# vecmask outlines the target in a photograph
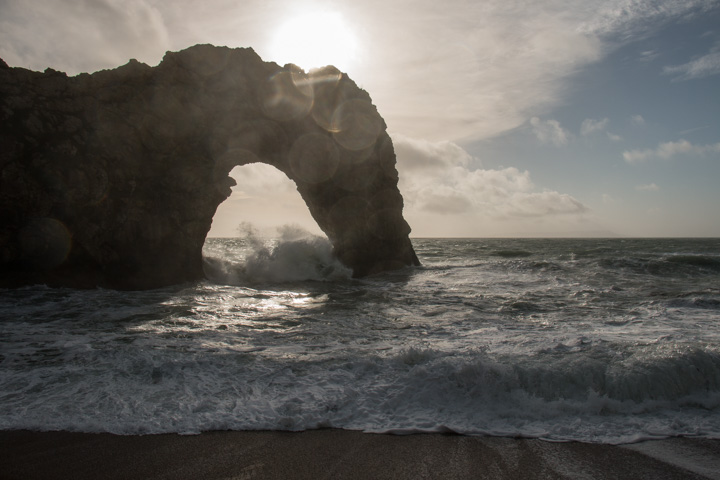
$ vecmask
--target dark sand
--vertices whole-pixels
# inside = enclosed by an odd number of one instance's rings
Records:
[[[5,479],[251,479],[255,478],[360,479],[607,479],[720,479],[720,440],[678,438],[620,446],[548,442],[540,440],[431,434],[401,436],[368,434],[339,430],[320,430],[296,433],[259,431],[215,432],[186,436],[173,434],[138,436],[52,432],[0,431],[0,478]]]

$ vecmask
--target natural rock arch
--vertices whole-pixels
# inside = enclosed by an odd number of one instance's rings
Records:
[[[333,244],[336,256],[359,276],[419,263],[408,236],[410,229],[402,215],[403,201],[398,189],[393,146],[384,123],[366,92],[332,66],[307,74],[295,66],[263,62],[253,50],[198,45],[177,53],[168,52],[160,64],[153,68],[133,60],[120,68],[72,77],[49,69],[42,73],[0,65],[0,286],[34,283],[87,287],[98,286],[134,289],[153,288],[202,278],[202,247],[217,207],[229,194],[234,181],[227,175],[234,166],[257,162],[268,163],[285,173],[295,184],[315,220]]]

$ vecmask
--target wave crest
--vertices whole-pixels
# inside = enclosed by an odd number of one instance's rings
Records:
[[[216,251],[206,252],[204,259],[204,269],[207,278],[214,282],[235,285],[274,283],[286,283],[306,281],[332,281],[348,279],[352,276],[352,270],[342,264],[333,254],[333,247],[327,238],[315,235],[297,226],[287,225],[277,228],[275,237],[262,236],[251,224],[242,224],[238,229],[242,235],[229,251]]]

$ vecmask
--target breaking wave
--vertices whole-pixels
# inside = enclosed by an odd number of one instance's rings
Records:
[[[130,434],[238,429],[300,430],[325,427],[392,433],[446,432],[616,443],[671,436],[720,437],[720,283],[713,263],[720,257],[719,240],[598,240],[418,239],[413,242],[424,267],[404,276],[386,274],[348,281],[351,272],[334,259],[329,241],[293,227],[284,227],[267,237],[246,224],[236,238],[208,239],[203,250],[209,280],[149,291],[81,290],[34,287],[0,291],[0,429],[65,430]]]
[[[208,351],[199,356],[168,349],[143,350],[141,345],[126,345],[123,352],[95,351],[84,360],[74,356],[68,367],[66,362],[36,366],[33,373],[6,379],[23,395],[5,395],[0,429],[56,429],[133,434],[177,432],[190,433],[220,429],[300,430],[333,427],[381,433],[412,433],[446,431],[478,435],[518,435],[559,440],[577,440],[622,443],[676,434],[711,435],[720,427],[720,417],[711,414],[720,407],[720,357],[716,350],[699,348],[680,349],[668,344],[657,344],[628,355],[624,360],[611,360],[603,346],[589,347],[593,354],[546,352],[531,360],[493,358],[481,352],[455,353],[417,346],[385,353],[338,354],[338,358],[313,361],[285,356],[278,358],[263,349]],[[76,376],[74,385],[67,385],[67,375]],[[79,377],[78,362],[86,362]]]
[[[332,246],[328,239],[312,234],[297,226],[288,225],[277,228],[277,235],[273,237],[263,236],[251,225],[243,224],[238,228],[242,235],[236,242],[222,243],[220,249],[205,248],[204,269],[207,278],[215,283],[233,285],[277,283],[288,283],[304,281],[333,281],[347,279],[352,276],[352,270],[343,265],[333,254]],[[221,248],[229,244],[232,249]]]

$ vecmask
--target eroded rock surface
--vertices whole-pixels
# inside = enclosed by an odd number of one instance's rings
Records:
[[[275,166],[295,182],[313,217],[334,245],[334,253],[359,276],[419,263],[408,237],[410,229],[402,215],[403,201],[397,187],[398,177],[393,147],[384,123],[367,93],[332,66],[306,74],[297,67],[264,62],[253,50],[199,45],[177,53],[169,52],[156,68],[132,60],[119,68],[71,77],[48,68],[44,73],[9,67],[0,61],[0,287],[37,283],[81,287],[101,286],[125,289],[144,289],[202,279],[202,248],[218,205],[229,196],[234,182],[228,175],[234,166],[260,162]]]

